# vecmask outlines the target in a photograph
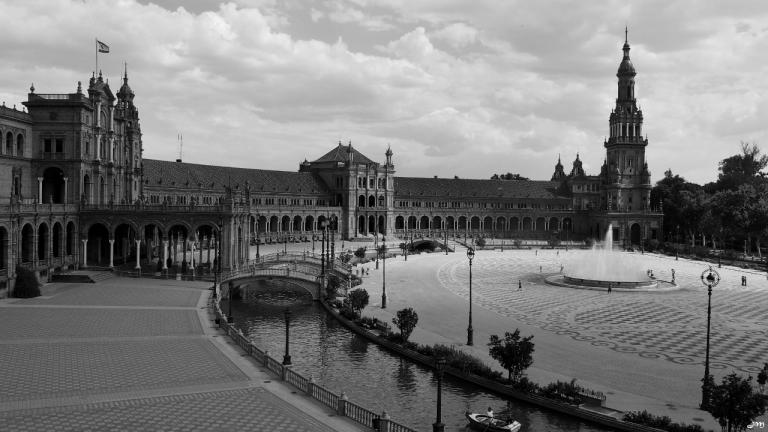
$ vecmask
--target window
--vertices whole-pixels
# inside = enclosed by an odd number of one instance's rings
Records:
[[[373,189],[374,187],[374,181],[373,177],[369,177],[368,182],[369,186],[369,189]]]
[[[58,153],[63,153],[64,138],[56,138],[55,143],[55,152]]]
[[[52,151],[51,148],[51,143],[52,143],[50,138],[47,138],[43,140],[44,150],[45,153],[49,153]]]

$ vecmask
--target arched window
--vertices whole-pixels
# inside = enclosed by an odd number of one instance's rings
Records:
[[[6,135],[6,144],[5,149],[6,149],[5,153],[8,155],[13,155],[13,134],[9,131]]]
[[[18,134],[17,137],[16,144],[17,142],[17,156],[22,157],[24,156],[24,138],[22,134]]]

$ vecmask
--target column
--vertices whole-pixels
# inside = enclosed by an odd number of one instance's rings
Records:
[[[109,251],[110,253],[109,267],[112,268],[114,267],[113,261],[114,255],[114,244],[115,240],[113,239],[109,239],[110,249]]]
[[[42,190],[43,177],[37,177],[38,183],[38,204],[42,204],[43,202]]]
[[[212,271],[211,256],[210,258],[211,252],[211,236],[206,236],[208,237],[205,237],[207,248],[207,262],[209,265],[209,269],[211,269]]]
[[[86,239],[82,239],[83,246],[82,263],[83,268],[87,268],[87,246],[88,240]]]
[[[163,244],[162,263],[162,270],[167,270],[167,256],[169,244],[169,240],[163,240]]]
[[[137,240],[139,239],[135,240],[136,244],[136,253],[137,251],[136,264],[135,269],[140,269],[140,248],[141,240]]]
[[[199,253],[198,266],[200,266],[202,264],[203,260],[202,261],[203,255],[203,247],[204,237],[199,238],[199,240],[200,244],[198,250],[199,248]]]
[[[66,177],[63,177],[64,185],[64,193],[62,202],[65,204],[67,204],[68,200],[68,177],[64,176]]]
[[[195,241],[191,242],[190,251],[190,268],[194,273],[194,254],[195,246],[194,242]]]

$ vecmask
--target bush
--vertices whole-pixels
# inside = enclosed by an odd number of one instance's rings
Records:
[[[628,412],[623,416],[623,420],[627,422],[636,423],[672,432],[704,432],[700,425],[688,425],[684,423],[672,423],[671,419],[667,416],[658,416],[648,413],[645,409],[641,412]]]
[[[16,269],[16,283],[12,293],[15,298],[33,298],[41,295],[40,289],[40,285],[35,274],[31,271],[19,266]]]
[[[349,320],[353,321],[359,318],[359,314],[357,312],[350,308],[345,306],[346,307],[342,307],[339,311],[339,314],[343,317]]]
[[[478,247],[483,247],[486,245],[486,241],[485,238],[481,237],[480,237],[476,239],[475,244]]]
[[[361,259],[365,257],[366,253],[366,248],[364,247],[359,247],[354,253],[355,257],[356,257]]]
[[[570,382],[558,381],[554,383],[551,383],[542,389],[540,394],[545,397],[555,400],[561,401],[569,404],[578,405],[583,401],[579,392],[580,388],[576,383],[576,379],[574,379]]]
[[[660,244],[659,240],[655,239],[650,239],[646,244],[646,250],[649,252],[653,252],[659,249]]]
[[[361,317],[359,321],[359,325],[364,328],[371,329],[375,329],[377,326],[378,321],[376,318],[364,316],[365,317]]]
[[[701,258],[705,258],[710,255],[709,254],[709,249],[703,246],[697,246],[693,249],[693,253],[698,257]]]
[[[590,238],[585,239],[585,244],[587,248],[591,248],[593,247],[595,243],[595,239],[590,237]]]

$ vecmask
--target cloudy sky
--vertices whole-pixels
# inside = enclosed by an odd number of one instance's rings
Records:
[[[24,0],[0,0],[0,25],[3,47],[0,51],[0,101],[20,107],[32,82],[38,93],[74,93],[78,80],[86,83],[95,67],[95,37],[111,46],[111,53],[99,55],[99,67],[116,92],[125,61],[140,112],[146,158],[175,159],[178,155],[178,134],[183,134],[183,161],[294,171],[303,159],[315,160],[340,141],[351,143],[373,160],[383,161],[386,148],[391,145],[398,175],[485,178],[495,173],[514,172],[535,179],[549,179],[559,153],[568,172],[578,151],[588,174],[597,174],[604,157],[603,139],[608,132],[608,118],[616,96],[616,75],[627,24],[632,60],[637,70],[636,96],[644,113],[649,167],[656,182],[667,168],[699,184],[716,179],[718,161],[739,151],[740,141],[756,142],[768,152],[768,102],[768,3],[761,1],[667,1],[353,0],[241,0],[225,3],[209,0]]]

